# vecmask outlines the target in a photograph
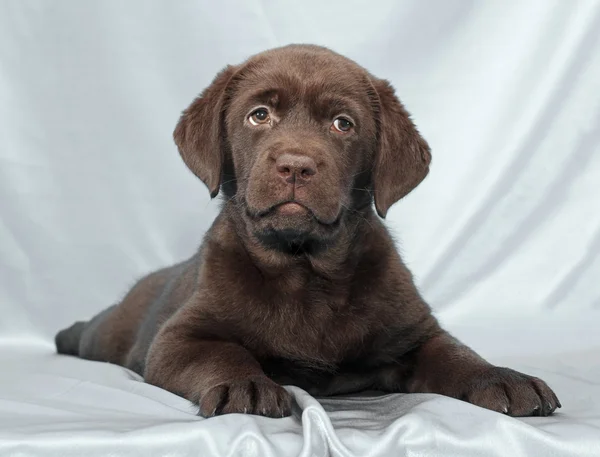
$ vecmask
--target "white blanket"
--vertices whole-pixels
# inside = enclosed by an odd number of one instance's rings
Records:
[[[600,2],[549,0],[511,2],[448,0],[436,2],[360,1],[331,2],[157,1],[3,0],[0,4],[0,456],[319,456],[600,456]],[[186,257],[196,248],[219,208],[179,158],[170,136],[179,113],[222,67],[262,50],[294,41],[324,44],[358,61],[375,74],[391,80],[433,150],[432,172],[420,187],[392,209],[387,219],[423,294],[447,329],[492,361],[541,377],[555,390],[564,407],[549,418],[514,419],[441,396],[417,395],[315,399],[290,386],[298,402],[293,417],[280,420],[234,415],[203,420],[184,399],[144,383],[124,368],[54,355],[51,339],[58,329],[91,316],[120,298],[138,276]]]

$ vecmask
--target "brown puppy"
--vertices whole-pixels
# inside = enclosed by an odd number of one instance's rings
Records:
[[[424,179],[432,156],[388,82],[374,77],[355,63],[322,47],[293,45],[258,54],[239,66],[226,67],[183,114],[173,134],[184,162],[208,187],[213,198],[221,190],[225,197],[222,210],[197,253],[187,261],[151,274],[138,282],[121,303],[107,309],[88,322],[79,322],[56,335],[57,352],[123,365],[144,376],[146,381],[178,394],[199,405],[202,416],[230,413],[251,413],[280,418],[291,413],[292,398],[280,385],[294,384],[316,395],[342,394],[372,389],[394,392],[436,392],[514,416],[549,415],[561,404],[551,389],[540,379],[490,364],[442,330],[418,292],[389,235],[374,210],[383,218],[390,207]]]

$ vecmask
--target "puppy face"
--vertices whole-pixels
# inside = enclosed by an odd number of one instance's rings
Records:
[[[376,143],[376,123],[372,103],[369,97],[370,83],[364,72],[347,60],[330,53],[300,52],[280,49],[255,58],[236,75],[235,93],[232,97],[226,115],[226,127],[237,184],[237,199],[243,205],[256,235],[264,240],[287,239],[292,243],[322,240],[335,236],[345,212],[351,210],[355,204],[352,200],[352,190],[361,172],[370,171]]]
[[[377,211],[383,217],[391,205],[417,185],[426,176],[430,159],[428,146],[420,136],[387,82],[376,79],[355,63],[324,48],[294,45],[276,49],[255,56],[240,66],[226,68],[183,114],[174,135],[182,156],[192,171],[206,183],[214,197],[222,184],[225,194],[234,201],[249,230],[268,247],[293,251],[314,244],[325,244],[339,232],[341,226],[358,210],[370,205],[374,193]]]

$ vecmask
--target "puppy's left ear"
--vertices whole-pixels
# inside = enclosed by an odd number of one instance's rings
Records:
[[[194,174],[203,181],[210,191],[211,199],[217,196],[220,187],[226,144],[223,129],[223,121],[227,100],[227,89],[236,69],[235,67],[228,66],[217,75],[212,82],[191,104],[182,114],[173,134],[174,140],[185,163]]]
[[[373,78],[372,83],[377,93],[379,101],[378,149],[376,154],[373,175],[373,181],[376,211],[384,219],[391,206],[414,189],[428,175],[431,158],[430,148],[422,137],[411,120],[409,114],[396,96],[392,87],[387,81]]]

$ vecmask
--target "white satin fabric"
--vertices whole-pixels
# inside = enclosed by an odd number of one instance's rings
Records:
[[[0,4],[0,456],[397,456],[600,456],[600,5],[598,1],[541,0],[520,2],[449,0],[436,2],[358,1],[333,2],[157,1],[3,0]],[[514,419],[433,394],[316,399],[291,386],[298,404],[292,418],[278,420],[236,414],[207,420],[197,417],[186,400],[144,383],[124,368],[54,355],[51,340],[57,330],[113,304],[141,274],[185,258],[195,249],[219,208],[179,158],[170,136],[179,113],[222,67],[264,49],[292,42],[326,44],[392,81],[433,151],[432,172],[422,185],[391,210],[387,223],[402,242],[402,251],[424,295],[447,328],[491,361],[542,377],[555,389],[564,407],[550,418]]]

